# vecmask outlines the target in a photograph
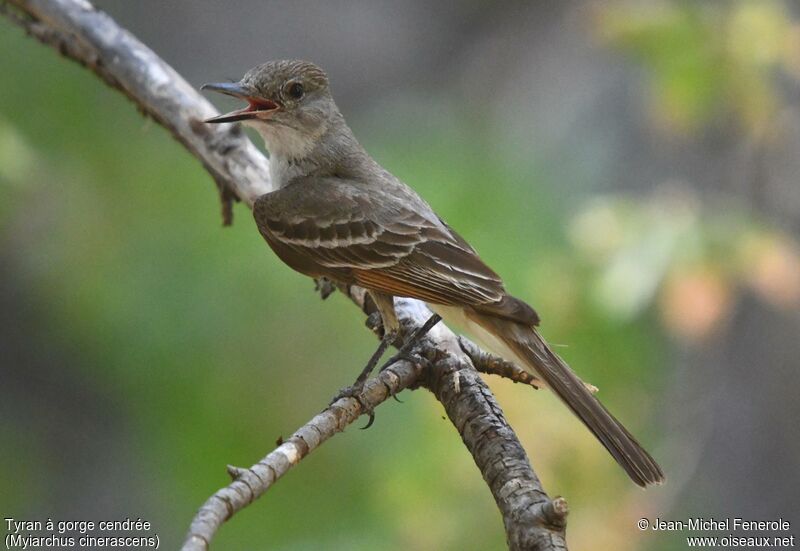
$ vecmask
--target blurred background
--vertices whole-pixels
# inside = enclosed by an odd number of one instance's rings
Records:
[[[203,0],[147,1],[104,0],[97,3],[194,83],[239,78],[247,69],[270,58],[305,57],[327,68],[338,103],[364,145],[381,163],[421,193],[542,316],[544,334],[664,465],[668,485],[640,492],[597,442],[550,394],[490,377],[489,381],[550,495],[565,495],[571,506],[568,539],[573,549],[664,550],[683,548],[686,534],[639,532],[639,517],[679,520],[700,516],[800,522],[800,399],[800,185],[800,9],[782,1],[512,2],[333,1],[325,3]],[[166,132],[91,75],[0,19],[0,509],[5,517],[100,520],[139,516],[152,521],[165,549],[177,548],[198,505],[226,481],[225,464],[249,466],[321,409],[337,389],[351,381],[376,344],[358,312],[339,295],[321,303],[311,281],[285,268],[263,243],[245,207],[237,206],[233,228],[223,230],[212,179]],[[381,407],[370,431],[349,429],[316,451],[263,498],[222,527],[215,549],[504,550],[502,523],[491,496],[440,405],[426,392],[417,390]],[[222,110],[233,104],[213,97]]]

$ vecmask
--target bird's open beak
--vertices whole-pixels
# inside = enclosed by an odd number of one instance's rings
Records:
[[[244,108],[210,118],[205,120],[206,123],[218,123],[233,122],[250,119],[262,119],[266,118],[280,107],[276,102],[267,99],[256,97],[254,93],[239,83],[211,83],[202,85],[201,90],[210,90],[238,98],[248,102],[248,106]]]

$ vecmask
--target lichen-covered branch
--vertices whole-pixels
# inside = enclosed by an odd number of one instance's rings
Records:
[[[475,369],[453,356],[448,356],[437,363],[436,369],[426,369],[424,386],[430,389],[444,406],[448,416],[458,429],[488,485],[503,516],[510,550],[566,549],[565,535],[567,506],[563,498],[549,499],[530,465],[526,453],[508,425],[496,400]]]
[[[506,365],[503,369],[487,367],[493,365],[474,344],[466,355],[457,336],[440,322],[424,339],[419,353],[428,360],[422,369],[402,361],[368,383],[362,402],[346,397],[326,409],[250,469],[230,468],[234,481],[213,495],[199,511],[192,524],[183,549],[207,549],[220,524],[269,489],[276,480],[311,451],[353,421],[367,408],[375,407],[390,395],[407,387],[426,386],[441,401],[485,479],[503,517],[509,547],[513,550],[541,550],[566,549],[564,539],[566,504],[562,499],[550,500],[544,492],[518,440],[488,388],[479,377],[470,358],[488,371],[531,384]],[[219,187],[225,223],[231,223],[231,202],[238,199],[250,207],[258,196],[271,190],[267,160],[235,126],[227,125],[212,127],[200,121],[217,113],[212,105],[196,92],[179,74],[142,43],[85,0],[0,0],[0,12],[35,38],[92,71],[106,83],[124,93],[140,111],[162,125],[202,163]],[[410,299],[397,299],[396,308],[405,332],[420,326],[431,313],[423,303]],[[340,289],[368,315],[372,308],[362,288]]]
[[[394,364],[376,377],[368,381],[359,402],[353,398],[341,398],[317,415],[257,463],[246,469],[228,466],[228,471],[233,481],[227,486],[214,493],[199,510],[192,521],[187,537],[182,547],[182,551],[203,551],[209,548],[211,539],[225,521],[267,491],[273,484],[306,456],[335,434],[342,431],[362,414],[364,408],[373,409],[388,398],[404,389],[417,380],[421,367],[404,361]]]

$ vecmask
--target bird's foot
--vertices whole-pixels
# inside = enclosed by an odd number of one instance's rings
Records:
[[[392,356],[379,368],[379,372],[382,372],[391,367],[400,361],[407,361],[415,365],[421,365],[426,361],[425,358],[412,347],[412,348],[406,351],[401,350],[396,354]],[[390,394],[394,400],[400,403],[404,402],[398,398],[396,393],[390,390]]]
[[[389,358],[381,367],[379,371],[383,371],[393,364],[401,360],[405,360],[410,362],[415,365],[419,365],[425,359],[415,350],[421,340],[442,318],[437,314],[433,314],[423,325],[418,328],[410,335],[396,354]]]
[[[415,365],[420,365],[426,361],[416,350],[421,340],[442,318],[437,314],[433,314],[423,325],[415,330],[408,338],[396,354],[392,356],[380,367],[379,371],[382,372],[399,361],[405,360]],[[393,399],[401,403],[394,392],[392,394]]]
[[[328,405],[329,407],[342,398],[353,398],[363,405],[361,397],[364,389],[364,382],[357,382],[352,385],[341,388],[335,396],[331,400]]]
[[[369,360],[357,378],[353,385],[342,388],[333,399],[329,406],[341,398],[350,397],[354,398],[360,405],[363,412],[369,415],[369,420],[364,429],[368,428],[374,423],[374,413],[372,408],[367,406],[362,398],[364,386],[367,379],[385,352],[388,346],[397,338],[397,331],[393,331],[385,333],[378,347]]]
[[[363,430],[369,428],[373,423],[375,418],[374,409],[366,404],[363,397],[364,385],[364,381],[356,381],[354,384],[343,388],[337,393],[329,403],[329,407],[342,398],[352,398],[356,400],[361,408],[363,414],[369,415],[368,423],[361,429]]]

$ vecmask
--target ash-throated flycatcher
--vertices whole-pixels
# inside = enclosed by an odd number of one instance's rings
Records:
[[[492,351],[525,369],[554,391],[602,443],[635,483],[644,486],[665,480],[660,467],[623,426],[602,405],[566,363],[551,350],[535,329],[540,319],[531,306],[507,293],[500,277],[483,263],[474,249],[433,212],[430,206],[415,192],[373,160],[355,138],[331,96],[327,75],[311,62],[292,60],[269,62],[250,70],[239,83],[206,84],[204,88],[240,98],[249,104],[245,108],[206,120],[210,123],[242,122],[258,130],[269,150],[271,179],[276,190],[258,198],[253,211],[259,230],[275,253],[292,268],[311,277],[325,277],[340,284],[355,284],[367,289],[382,317],[387,342],[396,336],[399,326],[394,308],[394,295],[423,300],[444,319],[462,325]]]

